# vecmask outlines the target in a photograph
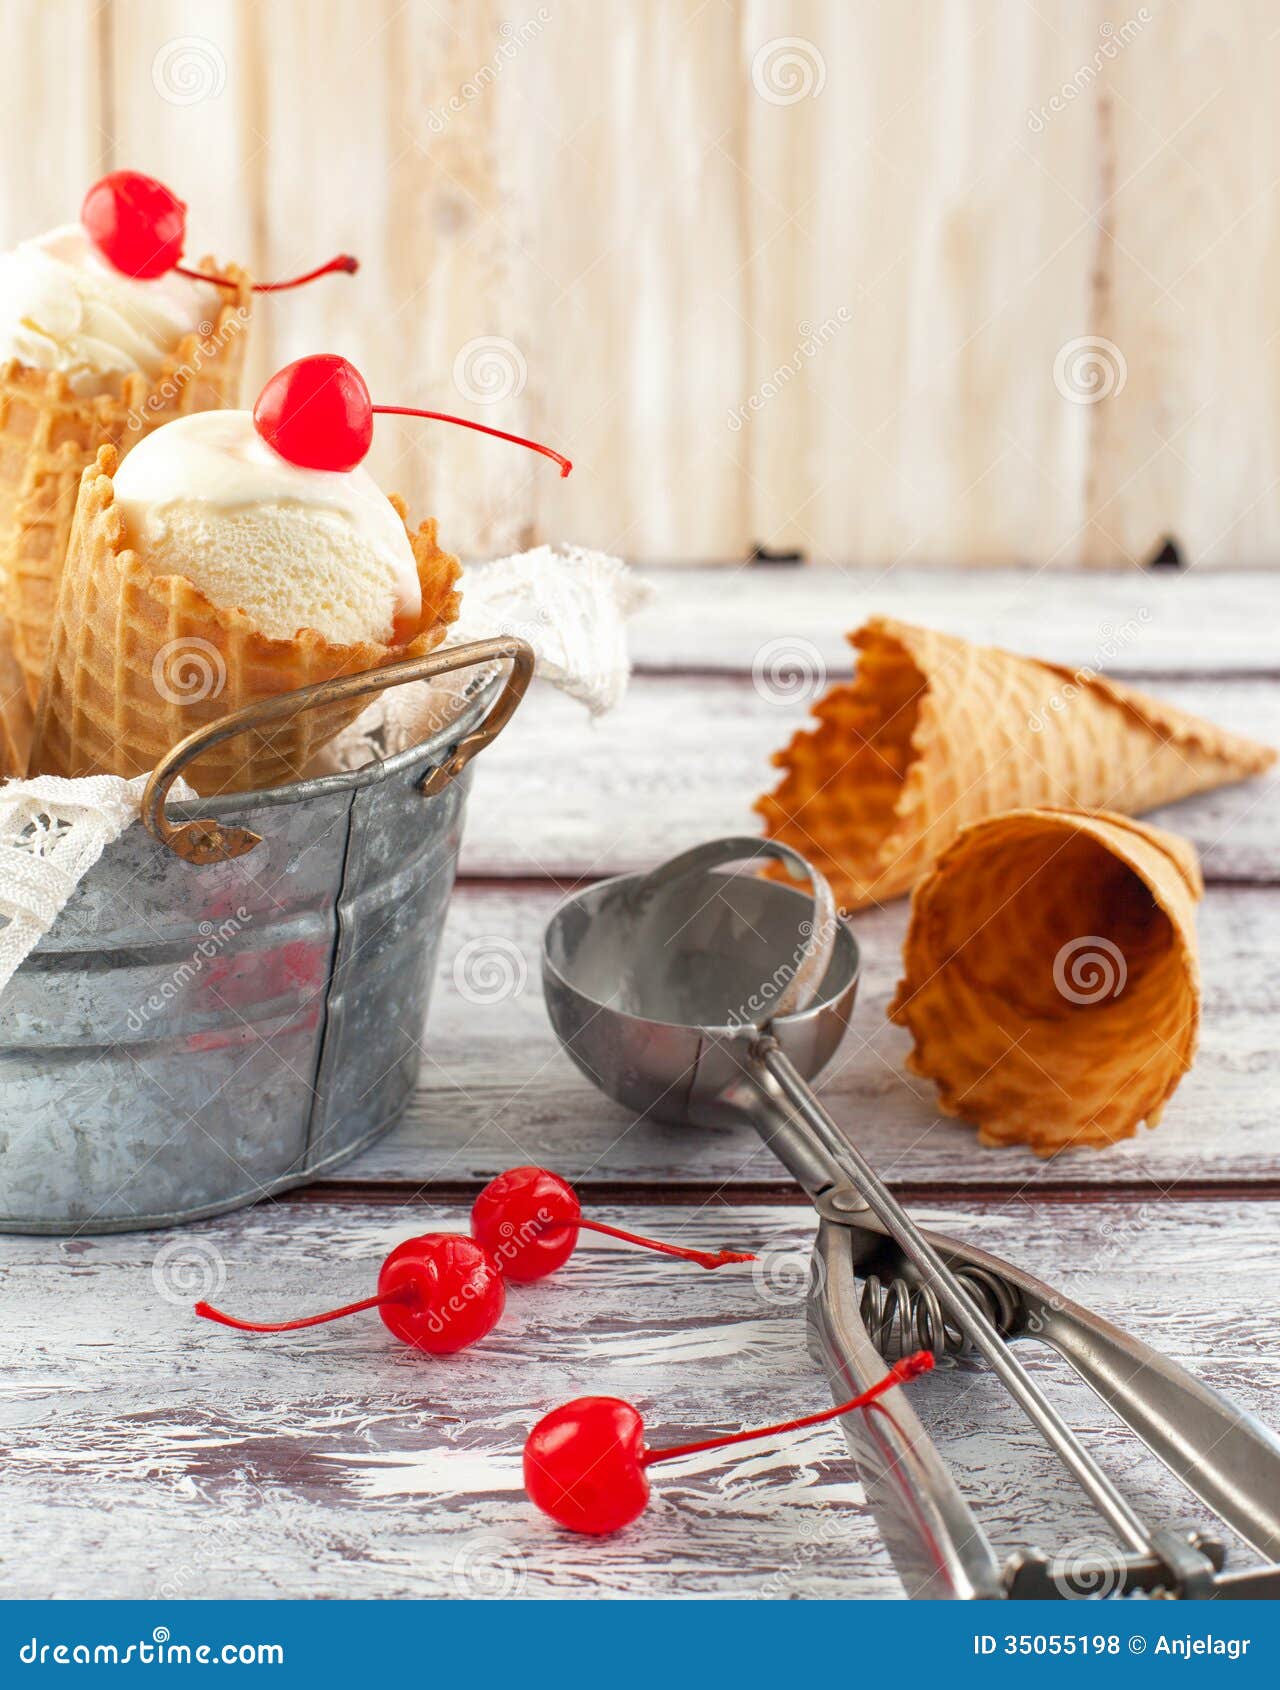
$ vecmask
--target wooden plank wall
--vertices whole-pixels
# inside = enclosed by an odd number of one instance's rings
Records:
[[[161,174],[192,203],[193,242],[279,275],[346,247],[363,255],[362,276],[262,304],[254,376],[305,350],[332,346],[358,359],[378,394],[549,436],[578,462],[569,483],[513,449],[413,424],[380,423],[374,469],[438,516],[452,545],[474,555],[559,537],[656,560],[742,558],[757,541],[845,565],[992,563],[1063,567],[1144,562],[1169,535],[1198,566],[1271,564],[1280,521],[1275,89],[1279,33],[1263,0],[1046,0],[791,0],[76,0],[3,0],[1,241],[74,217],[83,186],[104,168],[127,164]]]

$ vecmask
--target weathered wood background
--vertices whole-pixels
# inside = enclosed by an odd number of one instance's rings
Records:
[[[648,559],[741,558],[758,542],[845,564],[1007,563],[1054,567],[1143,562],[1169,538],[1197,565],[1272,565],[1280,536],[1280,288],[1276,287],[1279,34],[1261,0],[1046,1],[842,0],[526,0],[4,0],[0,77],[0,242],[73,218],[87,182],[123,164],[160,174],[190,201],[193,244],[281,276],[346,247],[364,258],[361,276],[262,303],[257,320],[252,378],[307,350],[337,348],[360,362],[378,395],[545,435],[577,461],[570,482],[515,449],[423,425],[380,422],[374,469],[440,518],[447,541],[472,555],[562,537]]]

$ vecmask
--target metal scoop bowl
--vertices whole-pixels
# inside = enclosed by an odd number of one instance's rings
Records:
[[[1223,1546],[1205,1533],[1168,1528],[1150,1531],[1012,1353],[1010,1340],[1031,1337],[1051,1345],[1196,1495],[1269,1560],[1280,1559],[1280,1439],[1157,1351],[1010,1264],[965,1243],[920,1229],[820,1103],[809,1084],[836,1052],[853,1012],[860,952],[819,873],[777,841],[740,837],[700,845],[648,874],[617,877],[573,894],[554,911],[543,944],[544,991],[551,1021],[568,1054],[599,1090],[640,1115],[696,1128],[749,1120],[809,1195],[819,1216],[808,1307],[812,1349],[840,1402],[865,1389],[883,1374],[885,1350],[925,1347],[939,1355],[973,1349],[984,1357],[1078,1482],[1119,1542],[1086,1567],[1077,1554],[1064,1569],[1042,1550],[1023,1551],[1002,1565],[901,1387],[840,1421],[887,1545],[908,1595],[936,1597],[1052,1597],[1144,1590],[1188,1597],[1280,1595],[1280,1568],[1223,1574]],[[780,861],[812,890],[720,871],[764,859]]]

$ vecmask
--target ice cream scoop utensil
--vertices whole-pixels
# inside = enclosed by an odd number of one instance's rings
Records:
[[[544,940],[544,986],[551,1022],[577,1065],[614,1100],[669,1123],[696,1127],[749,1119],[809,1194],[820,1216],[809,1314],[815,1347],[839,1401],[872,1383],[885,1366],[863,1319],[857,1276],[890,1288],[905,1321],[932,1323],[939,1353],[962,1340],[983,1356],[1083,1489],[1123,1547],[1101,1557],[1106,1565],[1061,1567],[1037,1552],[1023,1553],[1002,1567],[942,1458],[901,1390],[841,1421],[891,1553],[909,1593],[927,1597],[1071,1596],[1104,1586],[1116,1593],[1156,1588],[1185,1597],[1280,1590],[1280,1573],[1223,1576],[1221,1547],[1203,1534],[1149,1529],[1011,1352],[1010,1339],[1033,1336],[1052,1344],[1179,1477],[1268,1559],[1280,1559],[1280,1439],[1157,1352],[993,1255],[919,1228],[827,1112],[807,1083],[836,1052],[851,1013],[860,971],[857,944],[847,926],[825,920],[820,876],[805,865],[816,899],[778,882],[717,872],[725,863],[794,858],[776,842],[741,837],[706,845],[647,875],[620,876],[573,894],[554,912]],[[886,1336],[882,1301],[873,1324]],[[814,979],[816,954],[825,954],[825,970]]]

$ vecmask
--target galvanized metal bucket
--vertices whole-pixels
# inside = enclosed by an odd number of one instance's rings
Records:
[[[459,849],[471,759],[506,723],[529,684],[534,654],[522,640],[502,637],[300,691],[226,718],[175,747],[149,780],[141,819],[108,848],[0,998],[0,1231],[65,1235],[168,1226],[231,1210],[335,1168],[395,1123],[416,1084],[430,989]],[[167,793],[182,768],[211,743],[341,695],[349,698],[501,658],[512,668],[451,705],[441,730],[419,746],[353,771],[250,794],[167,808]]]

